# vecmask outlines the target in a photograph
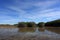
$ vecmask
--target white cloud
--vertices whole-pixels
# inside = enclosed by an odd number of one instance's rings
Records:
[[[7,8],[12,10],[15,10],[18,16],[17,18],[9,16],[7,14],[9,14],[9,11],[11,12],[10,10],[7,11],[5,11],[5,13],[2,11],[2,12],[0,12],[0,13],[4,13],[4,15],[3,16],[0,16],[1,21],[5,22],[5,23],[7,22],[8,24],[9,22],[13,22],[14,23],[14,22],[18,22],[18,21],[26,21],[26,19],[29,19],[28,21],[32,21],[33,20],[36,21],[36,19],[39,19],[39,20],[44,18],[48,20],[52,20],[53,18],[56,19],[56,18],[59,18],[60,15],[60,11],[59,8],[49,8],[54,5],[57,4],[59,2],[59,0],[48,0],[48,1],[42,1],[42,2],[38,1],[38,2],[34,1],[33,2],[22,2],[18,0],[14,0],[14,5],[10,5],[10,6],[5,6]],[[24,10],[24,9],[30,9],[31,7],[36,7],[34,10],[32,9],[30,10],[30,12],[28,12],[28,10]],[[31,10],[33,10],[32,12]],[[4,16],[5,15],[5,16]]]
[[[55,11],[55,9],[51,9],[47,10],[41,11],[35,13],[35,11],[33,15],[32,14],[30,15],[24,16],[27,18],[36,20],[35,19],[45,18],[43,17],[50,18],[55,18],[60,16],[60,11]]]
[[[42,2],[37,0],[37,2],[33,1],[34,2],[30,1],[32,2],[21,2],[20,0],[16,0],[15,2],[14,0],[15,4],[14,7],[15,5],[21,9],[27,9],[33,6],[38,7],[40,7],[40,9],[43,8],[41,9],[46,9],[46,8],[54,5],[60,1],[58,0],[52,0],[42,1]]]

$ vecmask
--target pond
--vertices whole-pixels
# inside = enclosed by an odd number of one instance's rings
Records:
[[[60,28],[47,28],[43,29],[39,28],[19,28],[21,29],[17,28],[0,28],[0,40],[4,40],[2,39],[7,40],[34,40],[32,39],[37,40],[44,40],[42,39],[47,40],[60,40]]]

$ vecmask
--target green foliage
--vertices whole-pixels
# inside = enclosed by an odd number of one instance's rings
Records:
[[[14,26],[18,26],[18,24],[14,24]]]
[[[27,25],[29,27],[36,27],[36,23],[34,22],[28,22]]]
[[[17,25],[17,27],[39,27],[50,26],[54,27],[52,26],[56,27],[54,26],[60,26],[60,19],[58,20],[56,20],[45,23],[44,22],[40,22],[37,24],[34,22],[19,22],[18,24],[14,24]]]
[[[60,19],[52,21],[46,23],[45,26],[50,26],[59,27],[60,25]]]
[[[26,22],[20,22],[16,25],[19,27],[27,27],[27,26]]]
[[[44,22],[40,22],[36,25],[38,25],[38,27],[44,27],[45,22],[44,24]]]
[[[36,23],[34,22],[20,22],[16,25],[18,25],[18,27],[36,27]]]

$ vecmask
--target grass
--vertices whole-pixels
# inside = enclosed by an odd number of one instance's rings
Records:
[[[16,28],[18,27],[11,25],[13,26],[1,26],[0,24],[0,28]]]

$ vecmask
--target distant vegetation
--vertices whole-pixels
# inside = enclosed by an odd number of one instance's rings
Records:
[[[16,26],[8,24],[0,24],[0,28],[15,28]]]
[[[17,25],[17,27],[44,27],[44,22],[41,22],[37,24],[34,22],[19,22]]]
[[[45,25],[45,23],[44,22],[40,22],[36,25],[39,27],[44,27]]]
[[[36,27],[36,23],[34,22],[19,22],[17,25],[17,27]]]
[[[45,22],[40,22],[37,24],[34,22],[20,22],[17,24],[12,25],[6,24],[1,24],[0,27],[3,26],[15,26],[19,28],[22,27],[60,27],[60,19],[59,19],[57,20],[56,20],[44,23]]]
[[[17,26],[18,27],[27,27],[27,23],[25,22],[19,22]]]
[[[36,27],[37,26],[35,22],[27,22],[27,27]]]
[[[45,23],[45,26],[57,27],[60,27],[60,19],[59,19],[57,20],[56,20]]]
[[[12,26],[14,25],[6,24],[0,24],[0,26]]]
[[[17,27],[46,27],[44,26],[49,27],[49,26],[54,27],[60,27],[60,19],[59,19],[57,20],[56,20],[44,23],[45,22],[40,22],[37,24],[34,22],[19,22],[17,25]]]

